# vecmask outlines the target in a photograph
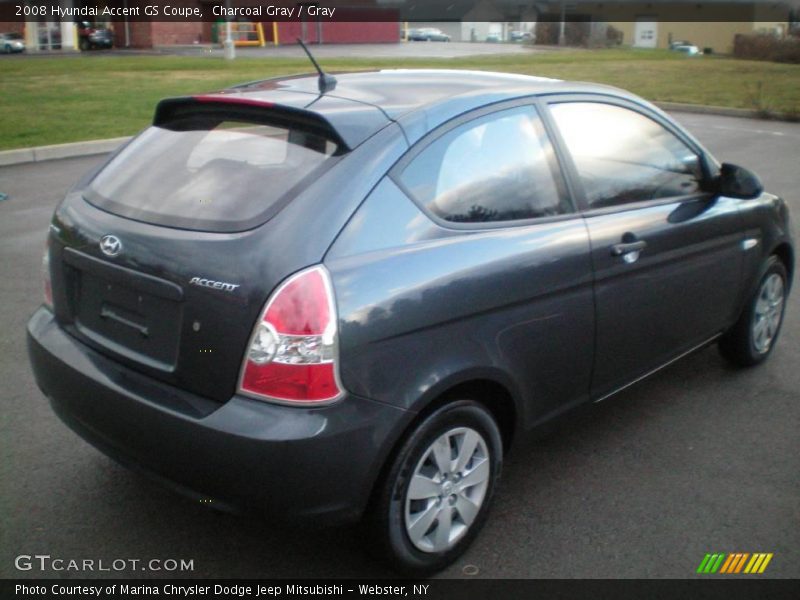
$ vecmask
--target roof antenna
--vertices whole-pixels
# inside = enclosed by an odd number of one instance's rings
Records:
[[[309,58],[319,74],[318,82],[318,86],[320,94],[324,94],[335,89],[337,82],[336,78],[333,76],[325,73],[321,68],[305,44],[300,38],[296,38],[298,43],[299,43]]]

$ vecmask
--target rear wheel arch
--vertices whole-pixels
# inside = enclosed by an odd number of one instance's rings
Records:
[[[516,423],[516,407],[510,391],[499,382],[491,379],[469,379],[455,384],[440,392],[419,411],[403,430],[384,459],[378,475],[375,479],[363,516],[364,532],[380,552],[392,560],[393,566],[403,572],[419,576],[432,573],[457,559],[469,545],[482,526],[501,471],[503,459],[511,443]],[[418,457],[426,455],[421,449],[442,432],[437,428],[458,426],[444,435],[465,433],[474,437],[476,432],[484,447],[485,457],[492,465],[487,476],[485,498],[481,492],[473,522],[467,519],[460,525],[466,528],[446,551],[425,549],[418,546],[414,548],[407,521],[403,521],[402,509],[405,504],[405,520],[409,519],[408,512],[412,506],[406,496],[412,477],[417,478],[413,466]],[[450,481],[456,486],[463,475],[465,484],[470,475],[468,466],[466,476],[455,466],[456,471],[444,473],[444,483],[434,476],[432,480],[445,487]],[[456,494],[468,493],[456,488],[449,500],[455,511],[460,510]],[[442,520],[431,522],[438,540]],[[426,514],[433,510],[450,510],[429,505],[422,510]],[[443,486],[444,494],[452,493]],[[443,503],[441,494],[437,503]],[[478,486],[472,481],[468,486]],[[449,517],[445,522],[450,525]]]
[[[508,452],[517,429],[518,421],[518,410],[514,397],[508,388],[496,380],[487,378],[477,378],[456,383],[437,393],[415,416],[403,429],[384,458],[377,475],[373,482],[367,509],[374,505],[376,497],[384,482],[390,467],[405,442],[428,416],[448,404],[461,400],[472,400],[486,408],[495,420],[500,431],[504,454]]]
[[[506,386],[493,379],[472,379],[451,386],[443,392],[439,393],[418,415],[418,419],[422,419],[442,406],[450,402],[467,399],[472,400],[484,406],[492,415],[496,421],[502,437],[504,452],[508,452],[517,429],[518,417],[518,409],[513,395]]]

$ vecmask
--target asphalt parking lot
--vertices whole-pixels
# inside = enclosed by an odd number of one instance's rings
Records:
[[[440,576],[508,578],[691,578],[706,552],[774,552],[766,577],[800,578],[800,296],[796,291],[790,299],[781,338],[770,360],[756,370],[734,371],[710,347],[558,426],[550,435],[508,456],[500,491],[485,529],[467,554]],[[43,554],[68,560],[193,559],[194,571],[179,574],[188,577],[380,577],[392,574],[372,557],[355,528],[312,530],[222,515],[170,493],[122,468],[86,444],[58,421],[34,383],[27,361],[24,332],[27,319],[41,301],[40,258],[51,211],[70,185],[100,159],[95,157],[0,168],[0,191],[10,195],[0,203],[0,378],[0,577],[156,577],[176,573],[128,571],[116,572],[17,571],[15,556]],[[681,114],[676,115],[719,159],[748,166],[760,174],[768,189],[789,199],[796,223],[800,216],[800,124]]]

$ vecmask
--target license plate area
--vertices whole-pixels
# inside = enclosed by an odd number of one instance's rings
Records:
[[[180,289],[168,282],[133,272],[125,268],[107,264],[85,256],[77,260],[74,256],[68,262],[73,269],[74,290],[73,323],[77,332],[95,344],[147,366],[170,372],[175,369],[178,352],[181,328],[182,306]]]

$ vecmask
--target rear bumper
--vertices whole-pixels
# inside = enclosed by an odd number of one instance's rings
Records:
[[[194,499],[225,510],[257,512],[281,519],[296,518],[340,521],[357,519],[364,511],[372,486],[389,451],[413,415],[404,410],[350,395],[334,405],[313,409],[278,406],[238,396],[221,405],[148,378],[92,350],[63,331],[46,308],[40,308],[28,322],[28,350],[36,381],[61,419],[85,439],[116,460],[152,476]]]

